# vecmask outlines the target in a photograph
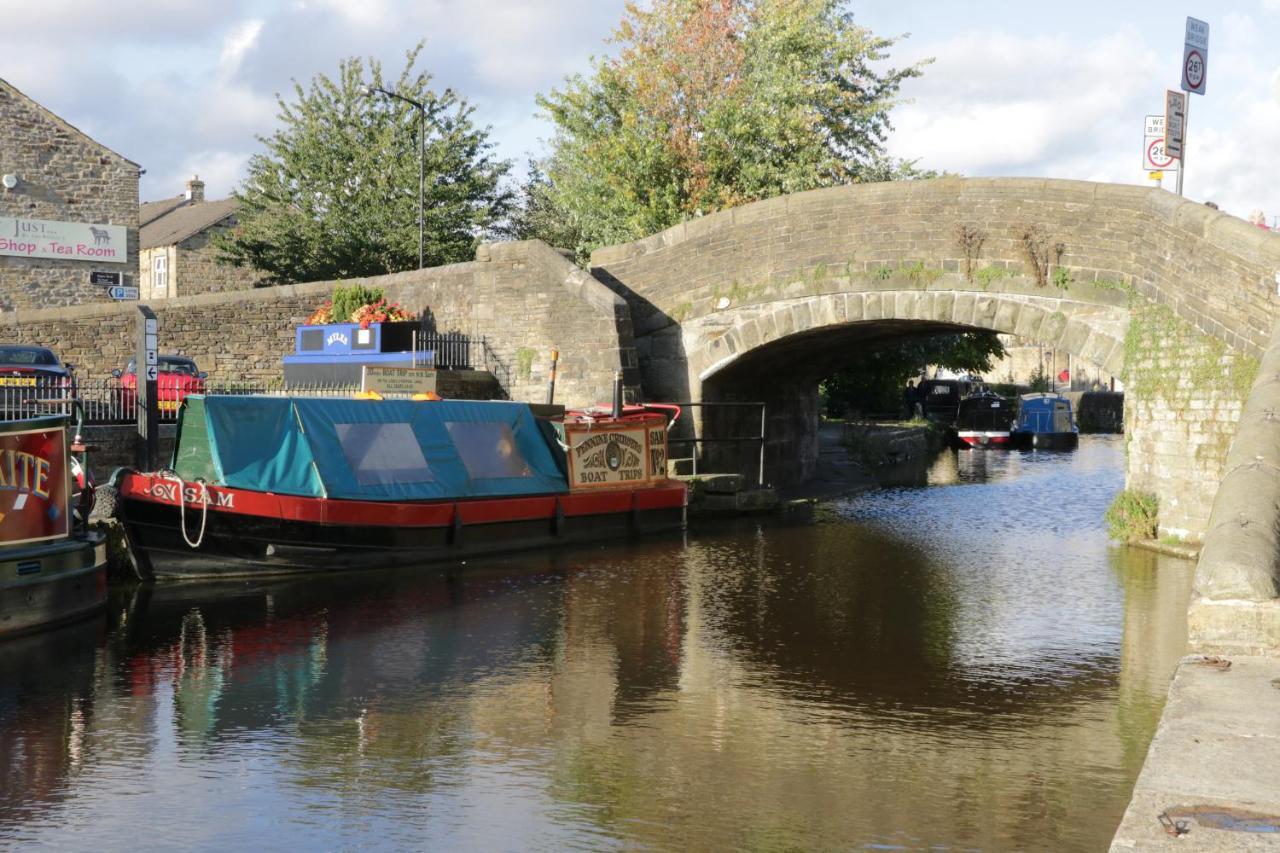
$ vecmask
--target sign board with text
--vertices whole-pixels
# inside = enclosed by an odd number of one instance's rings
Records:
[[[32,429],[0,432],[0,543],[7,546],[44,541],[65,537],[69,534],[70,517],[69,506],[70,488],[65,429],[55,421],[55,425]]]
[[[1183,154],[1183,146],[1185,133],[1186,103],[1187,94],[1173,90],[1166,90],[1165,112],[1163,124],[1164,148],[1167,155],[1174,158],[1181,158]]]
[[[1148,172],[1157,171],[1171,171],[1177,169],[1177,160],[1168,154],[1165,144],[1165,117],[1158,115],[1147,115],[1145,119],[1143,155],[1143,170]]]
[[[127,229],[123,226],[0,217],[0,255],[23,257],[105,262],[123,264],[127,262]]]
[[[112,300],[135,300],[139,299],[139,288],[135,287],[131,287],[113,286],[108,289],[108,294]]]
[[[112,287],[116,287],[123,286],[123,272],[109,272],[96,270],[90,272],[90,284]]]
[[[411,396],[417,394],[435,393],[437,385],[437,370],[427,368],[391,367],[365,365],[362,369],[361,390],[385,395],[402,395]]]
[[[1209,30],[1208,23],[1189,16],[1186,21],[1182,70],[1182,80],[1181,87],[1185,92],[1204,95],[1207,73]]]

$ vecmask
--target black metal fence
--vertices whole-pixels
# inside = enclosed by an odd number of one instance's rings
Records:
[[[11,420],[70,410],[68,402],[72,397],[82,404],[87,424],[127,423],[137,420],[137,395],[130,376],[123,382],[117,378],[78,381],[52,377],[0,377],[0,420]],[[419,361],[419,366],[443,369],[470,369],[487,371],[494,376],[504,393],[509,392],[510,369],[490,346],[486,338],[452,332],[448,333],[417,333],[414,342],[415,352],[431,354]],[[158,389],[159,416],[162,421],[175,421],[183,397],[188,393],[219,394],[262,394],[282,396],[350,396],[360,391],[358,384],[286,384],[282,379],[270,382],[208,380],[195,388],[181,391],[161,385]]]
[[[106,424],[135,422],[137,417],[137,395],[134,388],[124,386],[118,379],[76,383],[70,388],[56,382],[18,385],[0,383],[0,420],[10,420],[70,410],[69,402],[73,397],[82,404],[86,424]],[[320,385],[298,385],[286,387],[281,383],[275,384],[243,382],[223,383],[208,382],[201,388],[180,391],[161,387],[157,391],[160,421],[175,421],[182,400],[187,393],[349,397],[361,391],[358,386]]]

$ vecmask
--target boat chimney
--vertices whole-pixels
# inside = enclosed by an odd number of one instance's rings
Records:
[[[615,371],[613,391],[612,414],[613,418],[621,418],[623,410],[623,372],[620,370]]]

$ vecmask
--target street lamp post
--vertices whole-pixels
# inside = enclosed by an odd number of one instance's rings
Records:
[[[417,108],[420,117],[419,128],[419,187],[418,191],[419,269],[424,269],[424,198],[425,176],[425,133],[427,109],[423,103],[403,95],[376,86],[362,85],[359,90],[362,95],[369,97],[376,93],[405,102]]]

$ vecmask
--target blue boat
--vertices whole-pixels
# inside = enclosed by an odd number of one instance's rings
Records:
[[[1078,446],[1079,431],[1074,419],[1071,401],[1062,395],[1049,393],[1031,393],[1020,396],[1018,413],[1012,437],[1014,447],[1041,449],[1073,449]]]

